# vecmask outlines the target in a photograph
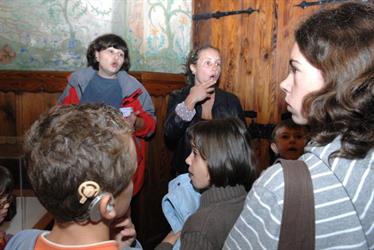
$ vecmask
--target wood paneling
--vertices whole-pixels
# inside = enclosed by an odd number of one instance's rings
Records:
[[[16,106],[16,101],[15,94],[11,92],[6,93],[0,92],[0,122],[1,120],[0,127],[0,138],[3,138],[0,142],[1,143],[5,143],[6,139],[4,139],[4,137],[16,137],[17,133],[16,128],[16,112],[15,114]]]
[[[58,93],[62,92],[67,83],[67,76],[72,72],[50,71],[0,71],[0,88],[1,92],[9,92],[9,91],[17,93],[22,92],[37,92]]]
[[[303,9],[296,6],[302,0],[239,0],[235,1],[217,0],[204,1],[194,0],[193,5],[194,14],[231,11],[251,8],[259,10],[249,15],[245,14],[227,16],[215,19],[193,21],[193,47],[195,48],[209,43],[220,49],[223,64],[219,87],[238,95],[245,110],[253,110],[257,112],[256,122],[263,124],[276,123],[280,120],[281,114],[286,111],[283,99],[284,97],[279,87],[279,83],[287,76],[289,55],[294,42],[293,33],[299,22],[320,8],[321,6],[310,7]],[[268,140],[260,140],[258,155],[259,164],[262,169],[269,165],[269,157],[268,153],[269,145]],[[334,5],[322,5],[323,9]]]
[[[277,0],[277,12],[278,14],[276,40],[276,49],[275,60],[273,64],[274,80],[274,84],[276,87],[275,91],[281,91],[278,87],[279,83],[286,77],[289,69],[289,65],[288,64],[290,52],[293,46],[294,42],[294,32],[298,25],[309,16],[320,8],[320,6],[316,6],[310,7],[303,9],[295,6],[302,1],[297,0],[287,1],[281,0]],[[283,94],[278,95],[277,104],[278,109],[285,110],[285,106],[283,98]]]
[[[170,172],[171,152],[164,146],[163,125],[165,119],[167,108],[167,97],[165,95],[156,97],[152,96],[153,102],[156,108],[157,124],[156,136],[149,141],[146,178],[143,189],[140,195],[133,200],[132,214],[135,225],[137,225],[137,232],[140,237],[141,243],[145,249],[153,249],[165,236],[170,230],[170,228],[165,218],[164,218],[161,206],[161,201],[163,197],[167,192],[168,183],[171,178]]]
[[[164,144],[163,129],[163,123],[166,115],[168,96],[171,91],[181,88],[185,83],[183,75],[163,73],[141,72],[131,72],[146,88],[150,94],[155,105],[157,120],[157,130],[154,136],[149,140],[145,184],[140,193],[132,201],[132,217],[137,230],[138,238],[143,245],[145,249],[153,249],[155,245],[159,243],[170,229],[161,209],[161,199],[167,191],[167,185],[171,178],[170,173],[170,165],[171,153]],[[22,150],[21,145],[23,135],[40,114],[56,104],[57,99],[66,85],[66,78],[71,72],[58,72],[8,71],[0,71],[0,154],[3,159],[18,157]]]

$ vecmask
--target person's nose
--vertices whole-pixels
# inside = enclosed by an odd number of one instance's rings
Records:
[[[214,63],[212,66],[212,70],[215,72],[220,72],[221,67],[219,63]]]
[[[291,135],[289,142],[290,143],[295,144],[296,140],[296,138],[292,136]]]
[[[289,75],[280,83],[280,87],[281,89],[286,95],[290,93],[291,89],[292,81],[292,76],[291,74],[287,74]]]
[[[5,213],[7,213],[10,206],[10,204],[8,203],[4,205],[2,205],[4,206],[0,208],[0,214]]]
[[[191,164],[192,151],[186,159],[185,158],[185,162],[189,167]]]

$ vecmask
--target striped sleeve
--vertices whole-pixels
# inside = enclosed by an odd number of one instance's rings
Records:
[[[313,183],[315,208],[316,242],[316,249],[332,250],[337,249],[374,249],[374,160],[374,151],[370,151],[365,158],[352,160],[348,159],[336,158],[329,160],[328,156],[340,145],[336,143],[323,147],[309,149],[311,153],[304,154],[302,158],[308,166]],[[275,165],[268,168],[256,182],[248,195],[242,212],[225,242],[224,249],[277,249],[283,205],[284,183],[283,172],[280,166]]]
[[[282,207],[277,203],[277,199],[274,193],[269,191],[266,187],[255,185],[247,196],[245,204],[242,212],[231,231],[224,245],[224,249],[277,249],[282,213]],[[279,171],[274,174],[282,174]]]

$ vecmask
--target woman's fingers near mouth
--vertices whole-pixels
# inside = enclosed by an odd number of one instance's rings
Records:
[[[207,89],[207,93],[210,94],[214,93],[214,89],[215,91],[214,87],[211,87]]]
[[[214,79],[210,79],[209,83],[209,87],[214,87],[212,86],[216,84],[216,80]]]

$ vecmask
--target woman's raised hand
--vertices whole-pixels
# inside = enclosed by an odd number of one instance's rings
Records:
[[[210,97],[214,92],[216,81],[215,79],[209,79],[208,81],[195,85],[190,89],[190,92],[185,101],[185,105],[191,110],[195,108],[194,107],[197,103],[206,99]]]

